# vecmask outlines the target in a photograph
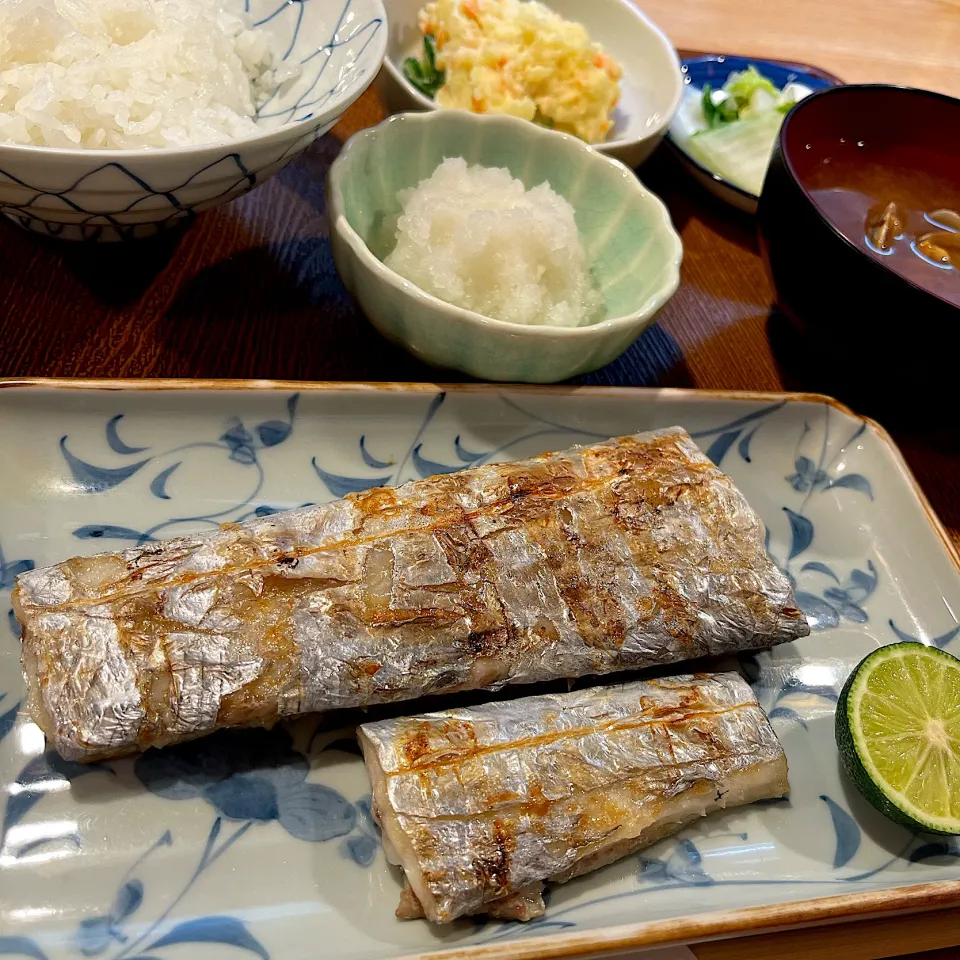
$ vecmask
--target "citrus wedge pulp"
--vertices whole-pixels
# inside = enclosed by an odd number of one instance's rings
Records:
[[[919,643],[905,642],[882,647],[867,656],[850,675],[840,695],[834,729],[843,767],[865,798],[889,818],[911,829],[942,834],[960,834],[960,660],[942,650]]]

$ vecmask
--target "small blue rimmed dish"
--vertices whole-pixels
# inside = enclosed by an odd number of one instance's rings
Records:
[[[781,90],[789,84],[800,84],[814,92],[842,84],[839,78],[816,67],[782,61],[716,54],[686,56],[680,61],[684,85],[684,105],[691,98],[699,99],[699,93],[707,83],[715,90],[722,88],[732,73],[745,71],[752,66]],[[711,170],[685,149],[683,118],[679,113],[671,123],[666,140],[671,150],[691,175],[709,191],[723,201],[747,213],[755,214],[759,196]]]

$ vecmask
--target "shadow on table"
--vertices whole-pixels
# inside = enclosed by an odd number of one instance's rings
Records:
[[[52,239],[33,234],[29,235],[29,242],[57,261],[60,268],[70,272],[97,298],[110,307],[124,307],[138,300],[167,266],[190,227],[190,222],[166,231],[154,238],[139,240],[134,243],[81,243]]]
[[[852,363],[828,344],[816,344],[798,330],[786,316],[774,309],[768,320],[768,331],[775,358],[780,368],[785,389],[824,393],[850,406],[857,414],[875,419],[890,432],[936,511],[947,527],[953,530],[960,528],[960,500],[957,496],[957,463],[960,456],[960,436],[950,384],[921,370],[895,365],[890,361],[864,359]]]
[[[585,385],[668,387],[695,387],[694,382],[680,347],[670,333],[658,323],[647,329],[623,355],[598,371],[583,376],[576,381]]]
[[[843,345],[841,341],[821,336],[815,339],[800,329],[785,315],[774,307],[767,322],[767,330],[774,356],[781,371],[785,388],[826,393],[851,406],[857,413],[878,419],[891,428],[903,426],[916,433],[926,428],[952,427],[955,423],[954,404],[941,401],[938,391],[942,386],[932,371],[910,360],[916,349],[905,350],[902,358],[897,358],[895,344],[877,342],[878,352],[872,356],[869,344]],[[915,335],[913,331],[904,330],[902,336],[909,337]]]
[[[690,219],[696,219],[709,231],[751,253],[758,253],[755,218],[721,201],[707,190],[685,171],[679,168],[679,163],[666,146],[662,144],[650,160],[637,171],[638,178],[668,206],[675,229],[682,234]]]
[[[246,249],[203,269],[181,287],[156,334],[182,366],[200,376],[323,380],[414,380],[459,379],[455,374],[433,370],[386,341],[371,327],[338,279],[326,237],[313,237]]]

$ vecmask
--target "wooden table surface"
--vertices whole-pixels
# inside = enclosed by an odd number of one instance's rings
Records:
[[[224,208],[204,215],[188,231],[132,248],[85,248],[44,243],[5,224],[0,225],[0,376],[209,377],[352,380],[435,380],[438,375],[380,339],[365,322],[340,285],[330,255],[323,191],[325,171],[346,136],[380,118],[382,111],[370,92],[350,110],[334,131],[262,188]],[[906,404],[893,370],[871,371],[872,390],[863,393],[855,375],[825,382],[823,363],[786,335],[773,307],[774,297],[757,252],[752,220],[715,203],[659,153],[640,172],[645,182],[667,202],[686,249],[680,289],[654,326],[619,361],[583,380],[588,383],[766,390],[830,390],[862,413],[880,413],[956,542],[960,545],[960,446],[955,425],[936,416],[921,396]],[[680,48],[758,55],[814,63],[849,81],[893,82],[932,88],[960,97],[960,0],[775,0],[746,4],[737,0],[646,0],[645,8]],[[927,917],[883,921],[696,946],[700,960],[826,957],[839,950],[846,960],[865,960],[960,944],[960,910]]]

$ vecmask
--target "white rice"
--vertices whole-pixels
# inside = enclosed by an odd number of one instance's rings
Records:
[[[249,29],[243,19],[222,10],[222,0],[0,0],[0,142],[74,148],[127,149],[217,143],[256,133],[254,118],[258,101],[288,76],[277,69],[267,36]]]
[[[545,183],[528,191],[506,169],[469,166],[462,158],[446,159],[429,178],[397,195],[404,209],[398,221],[396,247],[385,259],[386,265],[425,291],[449,303],[500,320],[520,324],[578,327],[602,319],[603,299],[590,274],[585,250],[576,225],[572,206]]]

